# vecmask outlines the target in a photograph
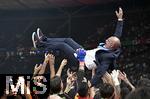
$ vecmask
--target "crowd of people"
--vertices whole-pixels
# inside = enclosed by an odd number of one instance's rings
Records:
[[[86,68],[83,62],[79,60],[79,67],[77,71],[75,72],[66,67],[68,62],[67,59],[63,59],[60,65],[58,70],[55,69],[55,56],[52,54],[45,54],[45,57],[43,63],[38,65],[38,64],[35,65],[33,74],[32,79],[32,80],[37,81],[33,83],[39,87],[44,87],[43,80],[45,78],[44,74],[45,72],[46,66],[49,66],[49,72],[50,70],[48,86],[42,96],[38,92],[37,90],[32,90],[32,86],[26,85],[25,83],[24,87],[25,86],[24,90],[25,94],[18,94],[19,92],[18,93],[19,86],[16,90],[18,82],[15,87],[11,87],[11,90],[9,94],[5,93],[10,90],[4,90],[4,93],[2,97],[1,95],[1,99],[29,99],[47,99],[45,98],[52,99],[104,99],[102,98],[109,99],[149,99],[150,95],[150,80],[147,78],[143,78],[139,79],[136,85],[133,85],[128,78],[131,76],[126,74],[126,73],[119,70],[113,70],[111,73],[107,72],[103,75],[102,79],[102,83],[98,86],[97,87],[91,86],[91,82],[90,81],[95,74],[95,69],[92,69],[91,76],[91,78],[87,77],[86,72]],[[66,72],[66,77],[64,78],[62,74],[62,72]],[[24,78],[20,76],[17,80],[24,80]],[[67,69],[67,72],[66,70],[62,69]],[[11,83],[10,86],[12,86]],[[28,89],[28,94],[27,92]]]

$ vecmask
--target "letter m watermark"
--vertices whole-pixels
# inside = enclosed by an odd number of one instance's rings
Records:
[[[18,80],[16,84],[16,86],[13,84],[13,79],[12,79],[12,76],[6,76],[6,94],[9,94],[10,93],[10,90],[13,92],[18,93],[19,88],[21,88],[21,94],[24,94],[24,86],[25,86],[25,80],[24,80],[24,77],[20,76],[20,77],[18,77]],[[10,89],[11,88],[11,89]],[[27,93],[28,93],[28,92]]]

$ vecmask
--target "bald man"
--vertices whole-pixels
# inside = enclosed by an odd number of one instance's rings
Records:
[[[118,57],[120,53],[120,49],[121,43],[119,38],[120,38],[122,34],[123,22],[123,18],[122,20],[123,14],[123,12],[121,8],[119,8],[119,12],[117,11],[116,10],[116,15],[118,19],[117,25],[116,28],[114,35],[106,39],[105,43],[100,43],[97,48],[89,50],[86,50],[86,55],[84,59],[85,66],[90,70],[93,68],[97,68],[96,71],[96,73],[93,78],[91,82],[92,82],[92,85],[97,85],[99,82],[100,78],[104,75],[107,70],[113,70],[115,67],[116,60]],[[62,51],[67,55],[69,60],[67,61],[72,63],[75,65],[71,65],[70,68],[72,69],[77,67],[78,65],[78,60],[75,54],[76,54],[77,49],[82,48],[82,46],[81,46],[72,39],[70,38],[49,38],[45,37],[39,28],[37,30],[37,34],[34,32],[32,35],[32,39],[34,47],[39,48],[40,48],[40,46],[44,47],[46,49],[50,49],[57,50],[55,49]]]

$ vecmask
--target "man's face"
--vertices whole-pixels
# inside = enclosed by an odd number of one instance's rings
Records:
[[[108,37],[110,38],[106,39],[105,43],[105,47],[109,49],[112,49],[114,45],[114,38],[112,37]]]
[[[105,46],[108,50],[109,49],[113,50],[118,48],[120,46],[120,42],[119,38],[115,37],[116,36],[112,36],[108,38],[108,40],[107,38],[105,42]]]

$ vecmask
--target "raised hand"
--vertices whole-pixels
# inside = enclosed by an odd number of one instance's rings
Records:
[[[48,58],[49,56],[49,62],[50,66],[55,64],[55,56],[53,54],[49,54]]]
[[[64,67],[67,63],[67,59],[63,59],[60,66],[63,68],[64,68]]]
[[[59,68],[56,74],[56,75],[60,77],[62,72],[62,70],[67,63],[67,59],[63,59]]]
[[[67,93],[72,89],[75,87],[73,85],[75,81],[73,75],[71,75],[67,77],[67,84],[65,89],[64,92]],[[68,72],[68,71],[67,70],[67,72]]]
[[[128,82],[128,79],[125,72],[122,73],[120,70],[119,73],[118,78],[126,82],[127,80]]]
[[[34,72],[38,73],[41,69],[42,65],[41,63],[38,67],[38,64],[36,64],[34,68]]]
[[[119,21],[120,20],[124,20],[122,19],[123,17],[123,11],[121,7],[119,7],[119,12],[117,11],[115,11],[116,15]]]
[[[46,54],[45,52],[45,57],[44,62],[48,63],[49,59],[49,54]]]
[[[132,91],[135,90],[134,84],[133,86],[127,77],[125,72],[122,73],[120,70],[119,73],[118,78],[122,80],[128,85],[131,87]]]
[[[77,79],[76,74],[76,72],[70,72],[70,69],[68,69],[67,71],[67,75],[70,79],[71,77],[71,81],[75,81]]]
[[[120,85],[120,82],[118,78],[119,72],[119,70],[113,70],[111,74],[115,87],[116,85]]]
[[[103,82],[104,83],[108,83],[112,85],[114,84],[111,76],[107,71],[103,76],[102,78]]]

